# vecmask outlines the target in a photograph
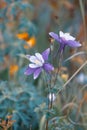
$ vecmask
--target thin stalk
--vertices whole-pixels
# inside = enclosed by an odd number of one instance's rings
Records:
[[[60,70],[62,62],[63,56],[63,51],[60,51],[62,52],[58,54],[60,54],[59,57],[58,67],[57,70],[54,81],[54,85],[55,85],[57,80],[57,76]]]
[[[30,130],[32,130],[32,125],[30,125]]]
[[[52,51],[52,50],[54,46],[53,47],[54,44],[50,46],[50,50],[51,58],[51,64],[53,62]],[[48,109],[51,109],[53,105],[52,92],[48,93],[51,94],[50,107],[49,105],[50,108]],[[52,75],[50,75],[50,92],[52,89]]]
[[[63,90],[69,82],[76,76],[79,72],[87,63],[87,61],[83,64],[82,65],[72,76],[71,76],[67,82],[63,85]]]
[[[44,81],[46,81],[47,93],[47,101],[48,99],[47,103],[48,111],[50,107],[49,96],[49,83],[46,77],[47,77],[46,73],[44,73],[45,77],[44,75]],[[46,120],[46,130],[48,130],[48,124],[49,120],[47,118]]]
[[[46,130],[48,130],[48,120],[47,118],[46,125]]]
[[[87,39],[86,36],[87,34],[86,30],[87,32],[86,27],[85,14],[83,2],[83,0],[79,0],[79,3],[81,11],[82,18],[83,22],[84,32],[84,39],[86,43]],[[84,44],[83,47],[85,47],[85,43],[82,44]]]

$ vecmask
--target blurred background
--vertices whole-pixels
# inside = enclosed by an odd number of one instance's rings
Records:
[[[72,49],[67,47],[64,53],[64,61],[69,57],[71,58],[64,63],[62,69],[61,67],[61,72],[58,83],[58,88],[60,91],[62,87],[73,74],[86,62],[87,58],[87,0],[0,0],[0,118],[6,121],[8,115],[12,115],[12,120],[16,120],[15,124],[11,124],[13,130],[43,130],[44,120],[43,122],[46,106],[46,88],[41,77],[34,81],[32,76],[25,76],[24,72],[29,63],[29,62],[25,57],[26,54],[33,54],[36,52],[41,52],[50,46],[49,37],[48,33],[52,31],[52,32],[59,33],[60,30],[64,32],[68,32],[78,40],[83,46],[77,49]],[[74,76],[73,80],[71,80],[64,90],[62,94],[58,94],[54,103],[54,112],[51,118],[64,116],[64,118],[57,118],[57,123],[52,125],[49,124],[51,130],[87,130],[87,70],[87,63],[81,69],[78,74]],[[4,125],[1,121],[0,126],[4,128]],[[65,118],[65,115],[69,115],[69,119]]]

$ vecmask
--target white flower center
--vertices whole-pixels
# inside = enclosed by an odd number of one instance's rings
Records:
[[[35,53],[35,56],[30,56],[29,60],[33,63],[29,64],[29,67],[34,68],[40,67],[43,66],[44,62],[44,60],[41,54],[39,53]]]
[[[60,30],[59,35],[60,37],[66,40],[73,40],[74,42],[75,38],[68,33],[64,33],[61,31]]]

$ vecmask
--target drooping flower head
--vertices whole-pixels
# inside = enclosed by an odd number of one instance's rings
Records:
[[[53,32],[50,32],[49,35],[53,38],[59,43],[60,43],[60,45],[59,52],[65,51],[64,50],[65,46],[67,45],[73,48],[76,48],[81,46],[81,45],[77,40],[76,42],[75,38],[68,33],[64,33],[61,31],[60,30],[59,35]]]
[[[50,102],[51,100],[52,102],[55,101],[56,97],[54,93],[49,93],[48,97]]]
[[[48,49],[46,49],[42,54],[38,53],[34,53],[36,54],[34,56],[26,55],[26,56],[29,60],[31,62],[28,67],[25,71],[25,73],[23,74],[28,75],[34,74],[34,79],[36,79],[38,77],[42,70],[44,70],[48,73],[54,69],[54,68],[51,64],[47,62],[50,51],[49,47]]]

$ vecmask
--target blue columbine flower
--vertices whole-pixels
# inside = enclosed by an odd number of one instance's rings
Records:
[[[48,73],[53,70],[54,70],[54,67],[50,64],[47,62],[50,51],[50,48],[46,49],[42,54],[38,53],[37,54],[36,52],[34,56],[26,55],[26,56],[29,60],[31,62],[28,67],[25,71],[26,72],[23,74],[28,75],[34,74],[34,79],[36,79],[38,77],[42,70],[44,70]]]
[[[75,40],[75,38],[68,33],[64,33],[61,31],[60,31],[58,36],[56,33],[52,32],[49,33],[50,36],[60,43],[60,45],[59,52],[63,52],[66,45],[67,45],[74,48],[82,46],[81,45],[81,44]]]

